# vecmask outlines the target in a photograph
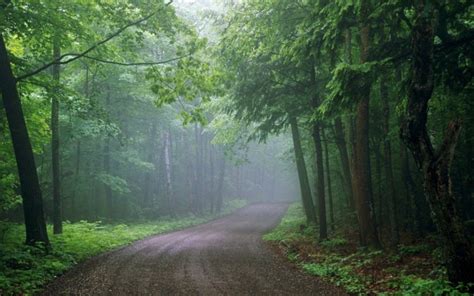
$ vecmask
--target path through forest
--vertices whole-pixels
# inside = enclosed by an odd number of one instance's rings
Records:
[[[304,274],[268,249],[261,239],[262,234],[276,226],[285,212],[288,205],[283,203],[267,203],[250,205],[230,215],[211,222],[181,231],[155,236],[138,242],[128,247],[98,256],[79,265],[49,285],[43,295],[345,295],[341,290],[317,279]]]

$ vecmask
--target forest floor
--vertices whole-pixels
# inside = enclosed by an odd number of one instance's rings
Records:
[[[277,225],[289,205],[285,203],[262,203],[250,205],[232,214],[205,224],[180,231],[145,239],[125,248],[98,256],[77,266],[50,284],[42,295],[347,295],[343,290],[319,279],[306,274],[273,252],[262,240],[262,235]]]
[[[332,233],[330,239],[322,242],[316,242],[317,230],[313,227],[301,227],[306,223],[302,207],[296,203],[291,205],[279,226],[263,237],[275,251],[294,264],[294,266],[306,272],[342,287],[349,293],[353,295],[469,295],[464,287],[452,287],[446,279],[446,272],[441,263],[441,253],[440,244],[436,236],[428,236],[421,238],[415,238],[402,235],[400,244],[397,251],[375,251],[365,250],[358,247],[358,233],[356,227],[337,227]]]
[[[226,202],[221,213],[211,214],[207,213],[198,216],[190,215],[141,222],[114,224],[107,224],[99,221],[93,222],[82,221],[71,223],[67,221],[63,223],[63,235],[52,235],[52,226],[47,226],[53,250],[46,253],[42,248],[24,245],[25,230],[23,225],[19,224],[0,221],[0,295],[29,295],[39,292],[45,284],[81,262],[98,254],[115,249],[151,235],[162,234],[204,223],[230,213],[245,206],[246,202],[242,200],[233,200]]]

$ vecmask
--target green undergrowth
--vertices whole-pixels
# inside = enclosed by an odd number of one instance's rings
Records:
[[[296,203],[291,205],[279,225],[272,231],[264,235],[263,239],[276,246],[293,262],[302,268],[305,272],[325,279],[343,288],[351,294],[356,295],[468,295],[466,287],[461,286],[453,287],[446,279],[445,270],[441,268],[436,260],[440,255],[440,249],[424,243],[409,245],[400,245],[397,253],[391,253],[380,251],[371,251],[359,249],[353,236],[336,231],[335,235],[328,240],[315,244],[317,233],[315,227],[307,227],[303,210],[300,204]]]
[[[113,225],[96,222],[81,221],[76,223],[65,222],[62,235],[52,235],[52,228],[48,227],[52,247],[52,251],[46,253],[42,248],[26,246],[24,244],[24,229],[23,225],[1,222],[0,228],[0,295],[30,295],[41,290],[43,285],[79,262],[98,254],[114,249],[151,235],[164,233],[203,223],[231,212],[246,205],[244,200],[234,200],[227,203],[221,214],[211,214],[200,216],[190,216],[172,219],[152,221],[136,224],[121,224]]]

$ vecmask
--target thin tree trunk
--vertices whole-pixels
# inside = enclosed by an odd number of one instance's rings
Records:
[[[295,117],[290,117],[290,124],[291,128],[294,147],[297,168],[300,186],[303,207],[305,212],[306,218],[308,223],[312,223],[316,224],[317,222],[314,206],[311,194],[311,191],[308,179],[307,171],[302,149],[301,145],[300,136],[297,124],[297,121]]]
[[[433,219],[444,241],[443,245],[449,280],[455,283],[460,282],[467,283],[474,282],[474,256],[471,244],[465,233],[462,222],[456,210],[456,200],[451,187],[450,169],[456,144],[460,131],[461,126],[459,121],[453,121],[448,125],[442,145],[435,151],[428,133],[427,127],[428,103],[432,96],[434,85],[433,58],[434,41],[433,12],[432,4],[421,0],[415,2],[415,21],[412,31],[412,64],[411,68],[412,74],[409,89],[407,109],[407,117],[401,129],[401,135],[414,157],[416,163],[423,175],[424,187],[427,200],[430,206]]]
[[[321,140],[321,125],[319,121],[313,124],[313,131],[312,135],[315,146],[316,154],[316,188],[318,204],[319,220],[319,239],[323,240],[327,239],[327,230],[326,207],[325,186],[324,177],[323,154]]]
[[[352,179],[349,158],[344,134],[344,130],[343,125],[341,120],[338,116],[334,122],[334,130],[335,142],[339,152],[344,179],[343,183],[346,190],[347,196],[347,205],[352,209],[354,209],[354,204],[352,184]]]
[[[319,239],[323,240],[327,239],[327,229],[326,206],[325,188],[324,175],[323,154],[321,140],[321,132],[322,126],[320,120],[315,120],[312,125],[312,136],[315,147],[316,157],[316,190],[318,203],[319,217]],[[318,91],[319,91],[316,80],[316,72],[314,60],[313,61],[311,71],[311,84],[314,88],[314,92],[311,100],[312,108],[316,109],[319,107],[320,101],[318,97]]]
[[[81,151],[81,142],[77,139],[76,146],[76,160],[75,165],[74,182],[73,189],[71,197],[71,217],[73,221],[76,219],[76,193],[79,183],[80,175],[79,177],[80,171]]]
[[[216,207],[217,213],[220,213],[222,209],[223,201],[223,189],[224,179],[226,168],[226,161],[225,156],[223,153],[220,168],[220,172],[218,184],[217,197]]]
[[[376,189],[377,205],[373,206],[378,206],[376,211],[378,215],[379,226],[380,228],[384,227],[386,223],[385,224],[386,219],[384,219],[386,212],[387,205],[383,197],[382,182],[382,158],[380,150],[380,144],[378,143],[373,145],[373,149],[375,164],[375,180],[376,184],[374,186]]]
[[[152,175],[158,168],[155,161],[154,160],[156,152],[155,150],[156,148],[155,142],[156,132],[156,123],[154,119],[151,124],[150,131],[150,140],[148,148],[149,150],[147,158],[148,163],[153,163],[154,167],[153,171],[148,171],[145,173],[144,184],[143,183],[144,188],[144,192],[142,204],[142,207],[145,208],[149,207],[151,203],[150,200],[151,190],[152,192],[151,183]]]
[[[115,216],[115,207],[113,199],[113,194],[109,184],[105,184],[105,189],[106,205],[107,209],[106,209],[109,219],[113,220]],[[110,136],[106,134],[106,137],[103,150],[104,164],[104,169],[105,173],[110,175],[111,173],[111,168],[110,145]],[[106,106],[110,106],[110,93],[108,93],[106,99]]]
[[[209,150],[210,170],[210,187],[209,185],[210,191],[210,210],[211,214],[213,214],[215,210],[215,181],[214,162],[214,156],[215,152],[214,148],[211,143],[211,145]]]
[[[171,170],[171,156],[170,154],[171,136],[169,132],[165,132],[165,136],[164,157],[165,162],[166,180],[166,191],[167,205],[168,213],[174,216],[174,210],[172,205],[173,193],[171,175],[172,175]]]
[[[195,172],[194,176],[195,180],[195,188],[196,206],[197,212],[202,215],[202,205],[201,201],[202,195],[202,186],[201,179],[202,181],[201,168],[201,154],[200,133],[198,124],[196,123],[194,128],[195,134],[195,150],[196,156],[195,163]]]
[[[16,86],[16,80],[13,74],[4,40],[0,32],[0,74],[0,89],[2,94],[2,98],[11,135],[17,165],[20,183],[23,205],[24,216],[26,232],[26,244],[34,245],[37,241],[43,243],[49,246],[49,242],[43,210],[43,200],[37,173],[34,156],[24,117],[20,98]]]
[[[55,92],[52,96],[51,115],[51,129],[52,139],[51,143],[52,151],[52,175],[53,197],[53,234],[62,234],[62,209],[60,192],[61,188],[60,179],[60,170],[59,123],[59,102],[58,97],[60,78],[60,64],[56,64],[52,66],[52,73],[54,82],[56,85]],[[60,57],[60,46],[58,37],[56,36],[53,42],[53,58],[56,59]]]
[[[325,158],[326,176],[327,180],[328,196],[329,205],[330,219],[330,226],[332,231],[334,231],[335,227],[334,209],[333,198],[332,189],[332,185],[330,171],[329,153],[328,148],[328,139],[325,132],[322,133],[323,137],[324,147]]]

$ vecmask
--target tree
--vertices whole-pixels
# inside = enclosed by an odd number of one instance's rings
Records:
[[[456,209],[455,198],[453,194],[450,175],[450,168],[454,155],[454,151],[461,128],[461,123],[457,120],[450,122],[446,131],[443,142],[438,149],[434,148],[427,129],[428,105],[433,93],[435,83],[433,67],[434,41],[434,30],[433,23],[434,11],[433,2],[420,0],[415,2],[415,22],[412,29],[412,61],[411,70],[412,74],[408,94],[408,103],[406,111],[406,119],[401,128],[401,135],[413,155],[417,165],[423,175],[425,193],[432,212],[432,217],[444,240],[444,250],[449,279],[453,282],[462,282],[467,283],[474,282],[474,257],[471,244],[464,231],[462,223]]]
[[[290,117],[289,122],[290,120],[291,132],[293,141],[295,157],[299,179],[301,195],[303,207],[305,211],[307,222],[316,224],[317,222],[311,191],[308,179],[308,175],[301,145],[300,134],[298,128],[297,121],[295,117]]]
[[[20,98],[16,86],[16,80],[13,74],[4,39],[2,34],[0,34],[0,72],[3,73],[0,79],[0,88],[2,92],[3,103],[6,113],[10,132],[12,139],[20,180],[26,231],[26,243],[32,245],[38,242],[49,245],[49,240],[46,228],[43,211],[43,204],[41,190],[39,184],[33,152],[24,118]]]
[[[53,201],[53,230],[54,234],[62,234],[62,206],[60,193],[61,189],[60,180],[60,170],[59,123],[59,103],[58,96],[60,91],[58,87],[56,87],[51,102],[51,145],[52,157]],[[55,36],[53,43],[53,59],[58,59],[60,56],[60,46],[58,36]],[[53,79],[58,86],[60,82],[60,64],[55,64],[52,68]]]
[[[370,91],[370,82],[366,81],[359,93],[356,114],[355,155],[355,167],[354,174],[356,182],[355,192],[356,202],[356,207],[359,221],[361,245],[376,248],[380,248],[380,244],[375,222],[375,215],[373,211],[373,205],[372,188],[370,166],[369,141],[369,113]],[[368,22],[368,17],[370,12],[369,1],[362,0],[360,6],[360,63],[363,64],[367,62],[369,57],[370,35],[370,25]]]

